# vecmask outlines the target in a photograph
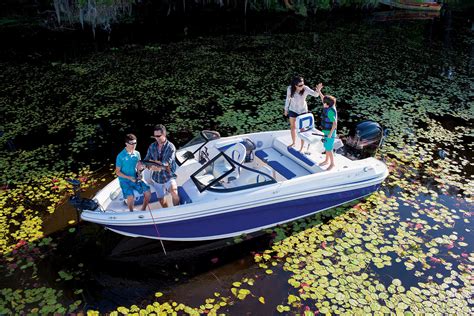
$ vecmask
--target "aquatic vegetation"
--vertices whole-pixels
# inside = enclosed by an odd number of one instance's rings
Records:
[[[42,219],[45,214],[52,214],[59,205],[65,202],[65,200],[72,192],[72,186],[65,180],[68,178],[74,178],[79,177],[82,181],[82,188],[85,189],[91,186],[96,185],[98,180],[93,177],[91,171],[86,168],[77,173],[70,172],[66,173],[58,173],[46,176],[17,185],[11,188],[5,187],[0,193],[0,253],[6,255],[17,247],[27,243],[35,241],[43,236],[42,227]]]
[[[69,283],[76,282],[83,265],[77,269],[61,268],[53,274],[57,285],[43,284],[37,264],[46,253],[54,250],[55,239],[43,238],[44,220],[60,206],[71,189],[64,179],[82,177],[85,187],[97,187],[101,179],[83,165],[105,165],[121,145],[122,134],[131,131],[138,133],[140,150],[146,149],[150,127],[158,122],[167,122],[172,140],[179,144],[196,131],[205,128],[219,130],[223,135],[288,127],[282,111],[285,87],[293,72],[301,72],[311,86],[322,80],[327,92],[338,97],[342,137],[347,135],[351,123],[366,119],[374,119],[391,130],[380,154],[390,168],[390,175],[380,192],[351,206],[344,206],[272,230],[273,244],[253,257],[256,271],[231,280],[220,293],[210,287],[206,298],[196,305],[186,304],[173,296],[173,289],[155,289],[163,291],[137,300],[136,304],[105,311],[114,315],[134,313],[220,314],[254,301],[269,313],[298,313],[309,315],[320,313],[442,313],[448,311],[458,314],[472,314],[470,287],[474,258],[470,237],[473,202],[472,167],[472,103],[469,98],[469,39],[460,32],[455,52],[435,39],[425,40],[426,25],[421,22],[403,26],[393,25],[340,24],[336,22],[328,28],[317,26],[317,33],[278,34],[241,37],[234,35],[189,39],[176,43],[116,48],[84,57],[72,63],[61,62],[2,64],[0,106],[6,111],[2,121],[0,172],[5,186],[0,193],[0,248],[3,255],[0,268],[7,278],[33,279],[19,285],[2,288],[0,313],[64,313],[89,309],[79,290],[72,296],[63,294]],[[279,284],[285,297],[278,302],[259,290],[269,284]],[[454,75],[446,76],[443,71],[446,63],[455,68]],[[319,109],[318,100],[308,99],[310,108]],[[93,315],[98,313],[91,308],[86,313]],[[40,296],[51,298],[42,303]],[[82,170],[74,173],[64,170]]]
[[[448,310],[463,314],[469,313],[470,284],[469,263],[466,256],[458,262],[458,270],[454,269],[450,260],[458,257],[453,254],[448,254],[448,258],[439,259],[442,245],[457,239],[456,235],[433,238],[429,233],[432,228],[403,221],[398,211],[399,205],[396,197],[389,198],[381,192],[370,197],[367,202],[358,204],[348,212],[338,216],[326,224],[321,224],[295,234],[278,243],[261,255],[255,257],[255,261],[265,266],[277,262],[279,267],[292,273],[288,281],[293,288],[286,304],[276,308],[280,312],[300,309],[303,305],[321,313],[342,313],[347,312],[382,313],[410,311],[414,313],[434,313]],[[379,275],[391,273],[385,268],[403,261],[407,271],[416,269],[412,277],[419,277],[419,281],[408,281],[408,286],[395,276],[390,280],[381,280]],[[429,270],[435,266],[437,267],[435,277]],[[465,251],[467,244],[463,243],[457,247]],[[454,281],[457,288],[451,288]]]

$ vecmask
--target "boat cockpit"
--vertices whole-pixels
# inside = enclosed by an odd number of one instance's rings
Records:
[[[227,151],[220,153],[205,164],[192,175],[191,178],[200,192],[202,192],[206,190],[218,192],[227,192],[241,190],[278,182],[270,175],[272,171],[268,168],[264,168],[254,169],[243,165],[241,161],[237,161],[228,156]],[[230,148],[234,153],[238,151],[231,148]],[[237,145],[243,146],[239,142]]]
[[[176,154],[176,161],[179,167],[186,162],[191,159],[195,159],[197,157],[194,155],[198,154],[198,161],[203,162],[204,158],[208,160],[209,156],[207,149],[203,147],[209,142],[220,138],[220,134],[217,131],[203,130],[196,136],[183,146],[180,147],[187,150],[178,150]]]
[[[205,130],[176,152],[176,159],[179,166],[177,174],[181,193],[190,195],[192,200],[199,200],[209,193],[223,193],[239,191],[289,180],[325,171],[319,164],[324,160],[324,149],[321,132],[314,128],[314,118],[309,114],[301,120],[302,129],[298,133],[298,137],[304,140],[308,147],[305,153],[287,145],[291,143],[290,133],[286,131],[278,131],[255,133],[232,137],[220,138],[219,132]],[[369,144],[376,150],[382,143],[384,134],[380,126],[376,122],[366,121],[357,125],[353,139],[356,145],[349,143],[345,147],[340,139],[336,139],[335,146],[335,171],[344,174],[363,165],[359,160],[373,155],[373,151],[366,155],[363,147]],[[355,156],[354,151],[360,155]]]

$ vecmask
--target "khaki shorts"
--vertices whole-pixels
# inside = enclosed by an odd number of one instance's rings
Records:
[[[157,194],[157,197],[160,199],[164,198],[165,196],[171,192],[171,189],[173,185],[177,188],[177,184],[175,179],[173,178],[171,179],[165,183],[158,183],[154,181],[152,185],[155,190]]]

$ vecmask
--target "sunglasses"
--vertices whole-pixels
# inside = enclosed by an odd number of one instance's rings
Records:
[[[129,141],[131,142],[127,142],[127,144],[132,145],[136,145],[137,143],[137,141]]]
[[[160,137],[164,135],[162,134],[158,135],[155,135],[151,137],[158,138]]]
[[[297,87],[303,87],[305,85],[303,84],[298,84]]]

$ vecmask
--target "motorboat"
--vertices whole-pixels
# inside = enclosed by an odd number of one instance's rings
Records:
[[[258,132],[221,138],[218,132],[205,130],[176,152],[178,193],[180,197],[180,205],[174,205],[168,196],[170,208],[162,208],[152,187],[152,196],[148,210],[130,212],[122,195],[118,179],[113,180],[95,195],[94,200],[97,207],[83,209],[81,216],[82,220],[102,225],[109,230],[127,236],[180,241],[208,240],[226,238],[250,233],[300,219],[311,215],[366,196],[378,190],[388,173],[387,165],[361,150],[372,146],[376,149],[381,145],[384,133],[378,124],[368,121],[346,145],[338,138],[335,142],[335,167],[328,171],[325,166],[318,166],[324,159],[323,134],[314,127],[314,118],[311,114],[297,119],[298,137],[306,142],[303,151],[288,146],[291,142],[290,130],[285,130]],[[136,195],[135,206],[143,204],[143,196]],[[153,181],[147,171],[142,181]]]
[[[381,22],[393,21],[406,20],[432,20],[440,17],[440,11],[424,10],[392,10],[388,11],[384,11],[374,12],[371,15],[371,20]]]
[[[410,10],[433,11],[440,11],[443,5],[435,1],[426,1],[418,2],[420,1],[402,0],[379,0],[378,2],[385,5],[399,9]]]

